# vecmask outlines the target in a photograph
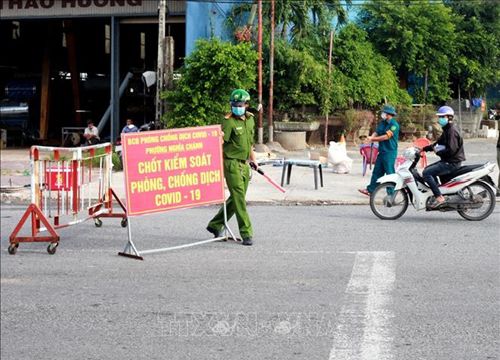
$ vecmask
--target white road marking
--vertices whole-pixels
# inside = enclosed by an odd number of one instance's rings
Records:
[[[387,360],[394,359],[393,352],[392,320],[393,316],[392,309],[392,293],[395,281],[395,252],[357,252],[350,280],[347,286],[345,300],[338,317],[333,346],[330,353],[329,360]]]
[[[314,250],[280,250],[276,252],[278,253],[285,254],[356,254],[359,252],[353,251],[334,251]]]

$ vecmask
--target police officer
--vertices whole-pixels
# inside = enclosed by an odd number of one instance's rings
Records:
[[[382,120],[378,125],[374,133],[366,139],[370,142],[379,142],[378,152],[379,151],[373,171],[370,184],[368,185],[366,189],[359,189],[358,191],[365,195],[370,195],[376,188],[378,179],[385,174],[391,174],[395,172],[395,163],[397,155],[399,131],[400,127],[398,123],[394,118],[397,114],[395,108],[390,105],[385,105],[382,110],[381,115]]]
[[[237,89],[232,92],[230,97],[231,113],[227,114],[222,122],[223,140],[224,174],[230,195],[226,202],[227,216],[228,221],[234,214],[236,216],[243,245],[250,246],[253,244],[252,239],[253,231],[249,216],[247,211],[245,198],[250,177],[250,168],[248,161],[251,163],[252,167],[257,168],[254,151],[253,152],[255,122],[254,121],[254,115],[248,111],[250,96],[248,92],[242,89]],[[222,207],[213,219],[208,223],[207,230],[216,237],[220,237],[224,228],[224,209]]]

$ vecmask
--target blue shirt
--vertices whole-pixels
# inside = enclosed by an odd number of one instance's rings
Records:
[[[390,136],[388,140],[380,141],[379,144],[379,153],[383,154],[384,153],[389,153],[395,155],[397,154],[398,145],[399,131],[400,127],[397,121],[393,117],[389,121],[385,120],[381,121],[378,125],[375,131],[378,136],[386,135]]]
[[[122,130],[122,133],[125,133],[138,132],[139,130],[134,124],[133,127],[129,127],[127,124]]]

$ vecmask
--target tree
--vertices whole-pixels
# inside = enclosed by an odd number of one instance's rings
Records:
[[[248,90],[255,89],[257,52],[247,43],[241,43],[236,45],[216,39],[200,40],[196,43],[196,48],[185,60],[185,64],[181,72],[181,77],[173,91],[166,91],[163,95],[171,109],[164,116],[168,127],[177,127],[196,126],[220,123],[222,114],[229,111],[229,95],[234,88],[243,88]]]
[[[344,2],[339,0],[306,0],[300,1],[286,0],[277,1],[276,12],[276,21],[279,25],[281,29],[281,35],[283,39],[287,39],[289,27],[291,30],[292,40],[302,40],[309,39],[318,35],[314,28],[323,30],[328,34],[332,26],[332,20],[336,17],[339,24],[344,24],[347,20],[347,11],[343,4],[343,2],[349,7],[352,1],[350,0]]]
[[[407,93],[399,88],[396,73],[393,67],[385,57],[375,51],[372,44],[368,41],[366,32],[354,24],[350,24],[341,29],[334,48],[334,66],[342,75],[342,81],[344,85],[344,95],[348,101],[344,105],[354,105],[372,107],[386,101],[396,104],[407,103],[411,101]]]
[[[409,73],[424,79],[417,94],[417,101],[436,102],[448,99],[450,94],[449,83],[450,67],[453,59],[456,55],[456,45],[455,20],[451,9],[440,2],[428,0],[418,1],[395,0],[391,1],[379,1],[371,0],[363,6],[359,19],[359,23],[366,31],[371,41],[380,53],[387,57],[397,70],[400,80],[400,87],[408,88]]]
[[[275,46],[275,65],[276,71],[274,77],[274,93],[275,109],[287,112],[296,107],[315,105],[319,107],[322,113],[330,106],[328,76],[327,66],[323,63],[318,61],[310,54],[306,51],[301,51],[294,48],[291,44],[284,40],[277,40]],[[266,76],[266,87],[268,77]]]
[[[310,45],[315,44],[323,44],[328,41],[328,36],[335,18],[338,24],[344,24],[347,20],[347,9],[353,0],[276,0],[275,21],[277,31],[282,40],[290,40],[293,44],[301,43]],[[226,21],[227,26],[233,30],[248,24],[248,19],[251,18],[252,3],[242,3],[234,6],[231,10],[230,15]],[[264,1],[263,4],[264,21],[268,23],[264,26],[265,37],[267,32],[270,15],[270,6],[269,1]]]
[[[457,0],[447,0],[446,4],[458,15],[455,19],[457,36],[457,55],[454,60],[452,69],[453,89],[458,85],[470,94],[479,95],[484,93],[486,86],[496,84],[500,76],[500,20],[500,2],[480,0],[471,3]]]

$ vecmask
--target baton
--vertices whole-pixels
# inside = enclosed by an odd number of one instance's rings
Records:
[[[279,185],[273,180],[268,176],[266,175],[262,169],[258,168],[255,167],[253,163],[250,163],[251,168],[261,175],[272,185],[278,190],[283,193],[287,192],[286,191],[286,190]]]

